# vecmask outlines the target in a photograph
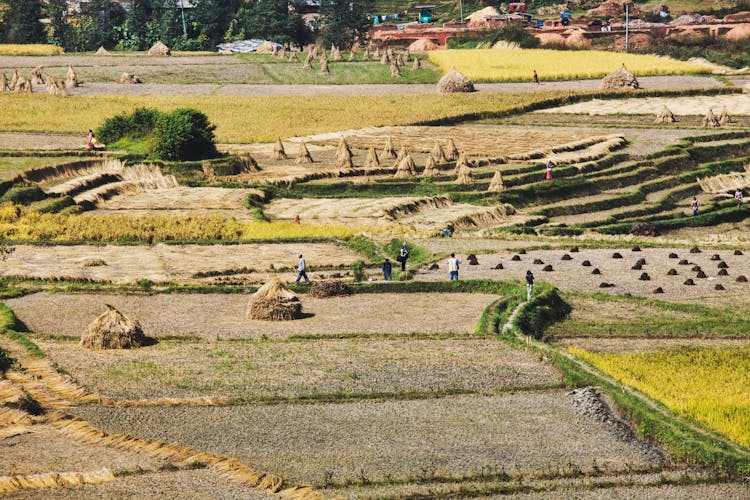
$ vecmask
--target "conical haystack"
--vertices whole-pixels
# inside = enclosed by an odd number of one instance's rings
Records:
[[[66,87],[71,88],[77,87],[79,82],[78,83],[77,75],[75,71],[72,67],[72,65],[69,65],[66,77],[65,83]]]
[[[260,170],[258,165],[255,159],[248,153],[244,153],[238,157],[239,166],[239,170],[241,174],[256,172]]]
[[[32,86],[30,82],[23,77],[21,75],[16,82],[14,88],[14,92],[19,93],[25,92],[28,93],[32,93]]]
[[[432,154],[428,154],[424,169],[421,176],[426,177],[431,177],[439,175],[439,171],[436,166],[436,162]]]
[[[469,165],[468,160],[464,152],[462,150],[458,156],[457,160],[456,161],[455,170],[454,168],[455,173],[459,173],[462,167],[468,167]]]
[[[325,51],[321,54],[319,61],[321,65],[328,62],[329,60],[327,55]]]
[[[492,179],[488,188],[488,192],[500,192],[504,189],[504,185],[502,175],[500,171],[496,171]]]
[[[473,83],[465,76],[453,68],[438,81],[437,88],[438,92],[443,93],[453,93],[474,92],[475,90]]]
[[[390,67],[390,76],[396,78],[400,78],[401,74],[398,66],[396,63],[392,63]]]
[[[421,63],[419,58],[415,56],[414,61],[412,66],[412,70],[421,70]]]
[[[408,151],[406,147],[402,145],[402,146],[397,155],[396,160],[393,167],[397,168],[401,162],[404,157],[408,154]]]
[[[331,51],[331,55],[330,59],[333,61],[340,61],[343,59],[339,49],[335,46],[332,46]]]
[[[302,69],[312,69],[312,62],[314,58],[313,52],[309,52],[306,58]]]
[[[666,106],[662,106],[658,113],[657,112],[655,123],[672,123],[677,122],[672,112]]]
[[[456,181],[457,184],[474,184],[474,177],[471,169],[465,164],[460,167]]]
[[[395,57],[393,62],[394,62],[397,67],[400,67],[405,65],[405,63],[401,55],[400,54]]]
[[[719,127],[720,125],[718,117],[713,113],[712,109],[709,108],[708,112],[706,114],[703,119],[702,124],[705,127]]]
[[[447,161],[453,161],[457,159],[459,155],[459,153],[454,141],[452,138],[449,138],[448,143],[445,154]]]
[[[384,53],[380,59],[380,63],[384,65],[388,63],[389,62],[389,58],[387,54],[388,53]]]
[[[95,349],[124,349],[140,347],[146,344],[146,338],[138,321],[132,320],[128,318],[111,305],[106,304],[108,311],[102,314],[87,327],[82,336],[80,343],[83,347]]]
[[[374,147],[370,146],[368,150],[365,162],[364,167],[369,168],[376,168],[380,166],[380,162],[376,151]]]
[[[433,148],[430,154],[436,163],[446,163],[448,160],[442,148],[437,140],[436,140],[434,144]]]
[[[352,160],[353,156],[352,151],[346,148],[339,153],[341,154],[337,154],[336,163],[336,168],[354,168],[353,162]]]
[[[6,74],[3,72],[0,76],[0,93],[6,93],[8,90],[8,80]]]
[[[289,158],[286,153],[282,142],[280,138],[278,138],[274,146],[273,152],[270,159],[275,160],[285,160]]]
[[[308,148],[305,142],[300,142],[299,148],[297,156],[294,164],[305,164],[314,163]]]
[[[100,46],[98,50],[95,53],[95,55],[100,56],[110,55],[109,51],[108,51],[102,46]]]
[[[37,66],[31,73],[30,82],[31,80],[32,85],[44,85],[45,83],[44,78],[43,80],[42,73],[45,67],[41,66]]]
[[[322,61],[321,66],[321,70],[320,68],[319,74],[324,75],[330,75],[330,72],[327,59]]]
[[[639,83],[633,74],[622,64],[622,66],[602,79],[602,88],[606,90],[615,90],[629,87],[635,89],[639,89]]]
[[[728,112],[727,106],[723,106],[722,110],[718,118],[719,124],[722,125],[727,125],[732,123],[732,120]]]
[[[202,169],[204,178],[211,180],[215,179],[215,169],[213,164],[209,161],[203,161],[202,164]]]
[[[397,169],[394,175],[394,178],[410,178],[416,176],[415,164],[411,156],[407,150],[404,154],[398,165]]]
[[[171,50],[167,45],[160,41],[158,41],[148,50],[148,54],[152,56],[171,56]]]
[[[13,75],[11,81],[9,85],[9,90],[14,91],[18,82],[18,81],[21,77],[17,70],[13,70]]]
[[[247,307],[246,314],[247,319],[278,321],[292,320],[300,317],[302,309],[301,301],[282,283],[280,279],[276,278],[262,286],[258,290],[251,298]]]
[[[386,143],[384,149],[382,153],[383,158],[390,159],[396,159],[397,157],[396,152],[394,148],[393,143],[391,136],[387,136]]]
[[[351,157],[351,150],[344,136],[341,136],[338,143],[337,148],[337,158],[339,158],[345,155],[347,150]]]

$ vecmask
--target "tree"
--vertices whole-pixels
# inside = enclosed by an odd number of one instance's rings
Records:
[[[211,48],[222,42],[230,23],[238,9],[240,3],[239,0],[193,0],[193,8],[190,14],[192,20],[199,29],[199,35],[207,39]],[[285,0],[267,0],[263,3],[282,3],[286,4]]]
[[[150,0],[130,0],[130,10],[128,11],[125,26],[126,40],[128,48],[136,50],[145,50],[150,46],[149,27],[152,20],[152,9]]]
[[[26,44],[29,43],[45,43],[46,41],[42,23],[39,21],[42,16],[41,2],[38,0],[7,0],[8,10],[4,17],[4,22],[7,27],[7,42],[12,43]]]
[[[257,0],[252,3],[243,5],[238,11],[232,23],[232,29],[235,34],[234,39],[256,38],[273,41],[283,43],[290,41],[288,25],[289,12],[286,0]]]
[[[159,16],[160,32],[160,40],[171,47],[179,38],[183,36],[182,12],[179,5],[178,0],[165,0],[155,12]]]
[[[340,48],[348,48],[356,42],[364,43],[371,24],[368,16],[374,9],[376,0],[321,0],[321,23],[320,36],[326,44],[335,45]]]
[[[110,0],[93,0],[90,2],[82,4],[80,27],[81,31],[80,35],[81,39],[78,45],[80,49],[89,50],[94,50],[99,47],[112,48],[117,44],[118,38],[118,28],[124,23],[126,15],[124,9]]]
[[[67,9],[66,0],[49,0],[45,9],[46,15],[50,22],[47,31],[47,38],[48,42],[67,49],[72,48],[73,40],[73,35],[71,27],[67,21]]]
[[[189,108],[180,108],[166,114],[161,114],[156,120],[153,132],[153,142],[152,155],[158,159],[174,161],[197,160],[214,157],[218,155],[214,141],[214,131],[216,127],[210,123],[206,115],[197,110]]]

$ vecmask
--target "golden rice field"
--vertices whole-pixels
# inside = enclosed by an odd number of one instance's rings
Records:
[[[49,56],[60,55],[64,53],[64,49],[55,45],[45,44],[0,44],[0,55],[11,56]]]
[[[100,241],[109,242],[126,240],[156,242],[160,241],[215,240],[244,241],[276,239],[323,238],[347,238],[363,232],[371,232],[372,227],[354,224],[297,224],[290,222],[239,221],[233,218],[218,216],[187,216],[153,215],[138,216],[116,215],[101,216],[65,214],[43,214],[25,210],[21,207],[5,204],[0,207],[0,238],[10,240],[37,241]]]
[[[476,82],[531,81],[533,69],[537,71],[540,80],[551,80],[600,78],[615,70],[624,63],[629,70],[638,76],[711,73],[711,68],[659,56],[619,53],[603,51],[560,51],[545,49],[517,49],[509,50],[487,49],[459,50],[433,51],[429,53],[429,59],[444,71],[454,68]]]
[[[658,400],[675,412],[690,417],[727,436],[743,446],[750,446],[750,352],[750,347],[718,349],[700,348],[686,348],[675,350],[624,354],[594,353],[571,347],[570,352],[584,359],[623,382]]]
[[[241,143],[274,141],[277,137],[301,136],[348,129],[390,125],[407,125],[469,114],[484,115],[518,109],[538,102],[572,95],[566,91],[533,93],[480,93],[457,95],[427,94],[423,95],[313,96],[248,97],[226,96],[143,96],[104,95],[61,98],[40,94],[22,95],[16,94],[0,95],[0,129],[10,131],[30,131],[84,133],[90,128],[97,128],[107,118],[120,113],[130,112],[136,107],[151,107],[166,111],[181,107],[192,107],[203,111],[217,127],[216,134],[219,142]]]

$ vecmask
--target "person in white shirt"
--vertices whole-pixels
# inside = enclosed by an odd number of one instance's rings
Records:
[[[451,253],[451,255],[446,264],[449,272],[449,277],[450,281],[454,280],[458,281],[459,268],[461,263],[460,259],[455,257],[455,253]]]
[[[302,254],[299,255],[297,279],[296,277],[295,284],[298,284],[303,277],[305,281],[309,285],[310,281],[306,273],[306,264]]]

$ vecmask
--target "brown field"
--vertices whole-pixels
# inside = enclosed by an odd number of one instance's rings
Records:
[[[297,264],[297,254],[303,253],[310,267],[346,267],[361,257],[345,247],[329,243],[300,243],[296,244],[188,245],[121,246],[111,245],[95,246],[91,245],[59,246],[15,245],[15,250],[4,262],[0,262],[0,275],[47,278],[59,276],[108,280],[119,283],[133,282],[142,278],[158,281],[185,280],[197,272],[218,271],[232,269],[249,268],[260,272],[280,268],[291,268]],[[86,265],[91,259],[101,259],[107,264],[90,267]]]
[[[750,346],[750,342],[746,339],[707,339],[703,338],[695,339],[643,339],[601,338],[594,339],[578,338],[562,338],[555,340],[558,344],[567,347],[572,346],[592,352],[603,353],[635,353],[690,348],[711,348],[715,349],[738,348],[745,348]]]
[[[209,396],[242,400],[274,398],[314,397],[321,394],[415,393],[457,391],[477,391],[485,393],[511,388],[561,384],[560,375],[548,364],[540,361],[532,354],[493,340],[474,340],[358,339],[294,342],[256,342],[216,341],[210,343],[166,340],[147,348],[121,352],[84,350],[71,340],[34,339],[56,364],[75,376],[76,380],[92,392],[119,399],[182,398]]]
[[[655,115],[663,106],[667,106],[675,115],[705,115],[711,108],[716,113],[720,112],[724,105],[728,108],[730,115],[750,115],[750,97],[746,94],[734,94],[730,95],[705,96],[683,97],[651,97],[643,99],[603,100],[598,99],[564,106],[537,111],[537,113],[581,113],[595,115],[626,114],[636,114]]]
[[[346,334],[472,333],[484,308],[498,298],[494,295],[478,294],[434,294],[430,293],[408,294],[359,294],[346,297],[323,299],[302,296],[303,312],[311,316],[294,321],[276,322],[245,319],[245,311],[250,296],[246,294],[172,294],[145,296],[66,294],[52,294],[43,292],[5,302],[32,331],[60,335],[80,335],[88,324],[104,311],[105,302],[114,305],[126,315],[138,319],[147,335],[155,337],[172,336],[212,339],[233,339],[284,338],[295,335],[332,336]],[[54,313],[65,309],[65,314],[61,316]],[[443,314],[450,307],[451,315]]]
[[[36,150],[55,149],[76,149],[85,150],[86,144],[86,137],[68,134],[34,133],[32,132],[0,132],[0,149]]]
[[[592,418],[577,415],[566,392],[549,391],[489,396],[464,396],[423,400],[301,405],[241,406],[199,408],[99,408],[90,406],[75,408],[75,413],[110,432],[130,432],[137,427],[140,437],[178,441],[196,448],[233,456],[252,467],[263,468],[295,482],[321,484],[326,482],[399,480],[433,474],[457,476],[476,474],[486,471],[551,471],[572,463],[587,471],[594,464],[614,470],[653,465],[636,444],[615,440],[609,428]]]

